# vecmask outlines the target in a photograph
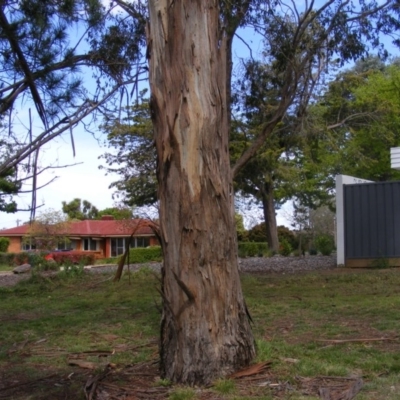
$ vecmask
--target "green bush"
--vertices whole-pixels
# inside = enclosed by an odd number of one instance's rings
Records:
[[[10,240],[8,238],[4,237],[0,237],[0,252],[7,252],[10,242]]]
[[[0,253],[0,264],[3,265],[11,266],[15,266],[14,263],[14,258],[15,254],[13,253]]]
[[[284,256],[288,256],[291,254],[292,250],[292,248],[289,242],[284,238],[283,237],[280,241],[279,250],[279,254],[283,255]]]
[[[62,270],[61,273],[61,277],[71,278],[83,276],[84,272],[84,266],[83,264],[79,265],[73,264],[69,262],[67,262],[64,266],[63,272]]]
[[[247,233],[247,240],[251,242],[261,243],[263,242],[267,242],[266,229],[265,224],[264,222],[259,224],[252,227]]]
[[[21,252],[19,253],[0,253],[0,264],[7,265],[11,267],[13,267],[24,264],[25,263],[30,263],[29,256],[30,258],[31,253],[25,252]]]
[[[238,254],[240,258],[251,257],[260,257],[265,255],[269,253],[269,251],[267,243],[263,242],[241,242],[239,243],[238,244]]]
[[[298,248],[299,246],[299,240],[297,236],[288,228],[284,226],[278,226],[277,229],[278,237],[280,244],[282,240],[286,240],[290,245],[292,250]]]
[[[327,256],[330,255],[335,248],[334,239],[331,235],[325,234],[321,234],[316,237],[314,241],[315,246],[317,250],[321,252],[322,254]]]
[[[129,263],[134,264],[138,263],[155,262],[162,262],[162,251],[160,246],[153,246],[146,248],[134,248],[130,249],[129,256]],[[128,259],[125,261],[128,262]]]

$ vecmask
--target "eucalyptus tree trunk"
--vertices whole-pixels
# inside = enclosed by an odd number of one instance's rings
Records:
[[[254,341],[242,293],[238,270],[236,233],[234,221],[232,177],[229,163],[228,144],[227,58],[227,41],[219,21],[218,0],[149,0],[148,54],[150,67],[151,109],[157,147],[161,238],[164,256],[163,279],[162,283],[163,309],[160,350],[162,375],[172,381],[190,384],[206,384],[218,377],[226,375],[249,364],[255,354]]]
[[[265,182],[263,187],[260,192],[261,192],[263,211],[266,229],[267,241],[270,249],[275,252],[279,252],[279,241],[277,229],[276,214],[274,201],[273,184],[269,182]]]

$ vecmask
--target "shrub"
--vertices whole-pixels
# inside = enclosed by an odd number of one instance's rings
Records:
[[[29,253],[27,252],[22,252],[18,253],[14,253],[13,261],[13,265],[19,265],[30,262],[29,261]]]
[[[267,241],[266,232],[265,222],[256,225],[249,230],[248,233],[247,237],[249,241],[258,243]]]
[[[0,237],[0,252],[7,252],[10,242],[10,240],[8,238],[4,237]]]
[[[321,252],[322,254],[327,256],[331,254],[335,247],[334,240],[332,236],[327,234],[321,234],[316,237],[314,242],[317,250]]]
[[[280,240],[279,253],[280,254],[284,256],[288,256],[291,254],[292,250],[292,248],[289,242],[284,238],[283,238]]]
[[[15,266],[14,261],[15,254],[13,253],[0,253],[0,264],[10,266]]]
[[[238,243],[238,253],[239,257],[243,258],[248,257],[264,256],[264,255],[269,253],[269,251],[267,243],[263,242],[242,242]]]
[[[84,273],[84,266],[83,264],[79,265],[72,264],[67,262],[64,266],[64,270],[60,273],[62,278],[63,277],[70,278],[79,277],[83,275]]]
[[[314,248],[310,248],[309,253],[309,255],[317,255],[318,253],[316,249]]]
[[[277,226],[277,231],[280,244],[282,240],[286,240],[290,245],[292,250],[293,249],[297,249],[299,246],[299,240],[295,233],[288,228],[284,226]]]
[[[93,265],[95,262],[95,255],[92,253],[83,252],[79,251],[70,251],[66,252],[55,252],[49,253],[58,265]]]
[[[129,256],[129,263],[139,263],[154,262],[158,262],[162,261],[162,251],[160,246],[153,246],[146,248],[134,248],[130,249]],[[125,261],[128,262],[128,259]]]

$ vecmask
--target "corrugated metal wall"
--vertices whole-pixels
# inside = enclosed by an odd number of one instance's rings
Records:
[[[365,258],[400,257],[400,181],[394,182],[369,183],[344,186],[344,212],[345,246],[345,259]]]

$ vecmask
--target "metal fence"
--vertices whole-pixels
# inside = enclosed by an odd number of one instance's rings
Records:
[[[344,219],[345,259],[350,259],[373,258],[371,259],[386,258],[400,258],[400,181],[394,182],[388,182],[368,183],[344,186]]]

